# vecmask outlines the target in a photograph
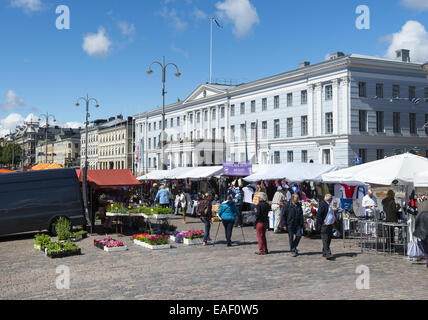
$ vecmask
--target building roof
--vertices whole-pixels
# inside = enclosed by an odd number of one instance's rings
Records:
[[[382,66],[386,68],[396,68],[400,70],[406,69],[414,72],[423,74],[422,65],[421,63],[404,62],[400,60],[389,59],[380,57],[357,54],[350,54],[336,57],[335,59],[330,59],[291,70],[238,85],[233,86],[217,84],[202,84],[190,94],[188,98],[183,101],[171,104],[166,106],[166,112],[172,112],[184,106],[191,105],[192,103],[189,98],[197,95],[201,88],[212,89],[215,91],[219,91],[215,98],[223,96],[229,96],[250,90],[255,87],[269,83],[274,83],[278,81],[283,81],[287,79],[299,78],[303,79],[315,74],[324,72],[327,70],[336,70],[349,67],[352,64],[359,64],[363,62],[369,65],[376,64],[377,67]],[[158,115],[161,114],[162,108],[157,108],[147,112],[135,115],[134,118]],[[200,103],[209,102],[214,96],[210,96],[196,101]]]

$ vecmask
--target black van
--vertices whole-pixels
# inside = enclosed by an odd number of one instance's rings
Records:
[[[56,169],[54,170],[35,171],[5,174],[0,174],[0,235],[4,235],[35,231],[48,230],[53,233],[53,223],[60,217],[65,217],[69,219],[74,226],[83,225],[87,222],[84,215],[84,210],[79,181],[75,169]]]

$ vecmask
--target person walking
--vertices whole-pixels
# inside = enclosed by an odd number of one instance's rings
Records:
[[[167,189],[162,185],[157,193],[155,198],[155,202],[159,202],[159,205],[164,208],[170,207],[169,206],[169,193]]]
[[[281,216],[283,206],[286,205],[287,201],[287,196],[282,187],[278,186],[276,193],[274,195],[272,202],[272,209],[274,214],[275,220],[274,233],[281,233],[282,215]]]
[[[298,250],[297,248],[303,234],[303,222],[304,224],[303,215],[303,211],[301,206],[299,202],[299,195],[296,193],[292,195],[291,200],[289,204],[283,207],[282,213],[284,220],[286,223],[289,236],[290,252],[294,258],[298,256]]]
[[[257,188],[257,190],[253,197],[253,200],[251,206],[252,213],[255,217],[255,209],[258,205],[260,201],[260,193],[265,193],[265,194],[267,198],[266,187],[262,186],[263,185],[258,185]],[[257,222],[256,220],[254,224],[254,228],[256,231]],[[267,199],[266,200],[267,202]]]
[[[268,215],[272,207],[267,203],[267,194],[263,192],[258,192],[258,203],[255,207],[254,210],[256,218],[256,225],[257,235],[259,246],[259,251],[255,253],[258,255],[265,255],[269,253],[267,247],[266,232],[268,228],[269,217]]]
[[[155,183],[154,182],[152,189],[151,187],[149,194],[150,192],[150,200],[152,207],[155,203],[155,199],[158,192],[158,185]]]
[[[399,215],[399,211],[401,207],[395,200],[395,192],[392,190],[388,190],[387,197],[382,200],[383,211],[385,212],[385,222],[390,223],[398,223]],[[387,228],[388,237],[387,245],[387,249],[390,250],[394,246],[395,242],[395,227],[388,228],[386,226],[383,228]]]
[[[188,203],[187,198],[185,191],[182,191],[179,197],[179,203],[181,212],[183,216],[183,224],[186,224],[186,212]]]
[[[240,213],[236,206],[234,201],[232,197],[230,195],[225,202],[221,205],[219,210],[218,215],[222,221],[223,225],[225,229],[225,233],[227,242],[227,246],[230,247],[232,246],[232,242],[231,240],[233,228],[235,222],[238,218],[240,215]]]
[[[331,242],[333,234],[333,228],[335,224],[336,220],[335,213],[338,210],[332,205],[333,197],[331,194],[326,194],[323,201],[320,205],[317,214],[317,220],[316,224],[317,226],[317,230],[321,230],[321,236],[323,244],[323,256],[328,260],[333,258],[330,247]]]
[[[426,262],[426,266],[428,269],[428,212],[424,211],[417,216],[415,224],[415,231],[412,236],[419,238],[421,240],[425,258]]]
[[[241,211],[242,213],[243,203],[243,193],[238,183],[237,181],[237,183],[234,189],[233,188],[234,194],[234,201],[236,206],[240,213]],[[242,217],[243,216],[239,215],[235,222],[235,227],[242,227],[243,225]]]
[[[203,246],[207,245],[210,238],[211,221],[212,215],[212,201],[211,196],[207,193],[204,198],[200,203],[198,206],[197,213],[201,220],[204,224],[205,228],[204,233]]]

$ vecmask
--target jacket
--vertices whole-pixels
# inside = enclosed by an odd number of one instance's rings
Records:
[[[159,204],[162,205],[168,205],[169,203],[169,194],[168,190],[164,189],[162,189],[158,191],[155,198],[155,202],[159,201]]]
[[[283,207],[282,212],[285,221],[289,230],[295,232],[299,229],[303,228],[304,221],[303,220],[303,211],[301,206],[298,202],[296,205],[290,202],[289,204]]]
[[[265,201],[260,201],[258,205],[255,208],[256,223],[268,223],[269,221],[269,213],[271,210],[271,206]]]
[[[398,222],[398,213],[399,208],[397,204],[396,203],[394,198],[384,198],[382,202],[384,213],[385,211],[386,218],[386,222]]]
[[[234,202],[235,201],[226,201],[221,205],[219,210],[218,215],[222,220],[229,221],[235,221],[235,220],[240,214],[240,213]]]
[[[327,202],[323,201],[322,201],[319,206],[316,217],[316,230],[320,231],[322,226],[323,225],[328,213],[330,205]]]
[[[156,188],[152,188],[150,191],[150,198],[152,202],[155,202],[155,199],[158,192],[158,189]]]
[[[418,215],[416,219],[415,226],[415,232],[412,234],[416,237],[422,240],[423,241],[428,241],[428,212],[425,211]]]
[[[206,220],[211,220],[212,216],[212,203],[210,200],[206,199],[205,199],[199,203],[197,210],[197,215],[201,217],[208,219]]]

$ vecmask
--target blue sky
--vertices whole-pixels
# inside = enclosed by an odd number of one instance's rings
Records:
[[[159,67],[154,67],[154,74],[149,76],[145,73],[151,60],[160,60],[164,54],[167,60],[178,64],[182,75],[179,79],[174,76],[174,69],[169,69],[167,77],[167,104],[185,98],[200,84],[209,81],[209,16],[215,16],[224,29],[214,28],[214,80],[241,83],[293,69],[302,61],[321,62],[327,54],[336,51],[381,56],[386,56],[388,50],[402,45],[411,36],[421,42],[412,51],[421,60],[428,60],[428,10],[428,0],[373,0],[369,1],[339,0],[324,1],[304,0],[296,1],[274,0],[90,0],[0,0],[0,134],[4,133],[31,114],[38,115],[46,110],[55,115],[58,123],[73,125],[84,122],[84,110],[74,107],[75,99],[87,93],[99,100],[101,109],[90,111],[92,118],[104,118],[119,114],[132,115],[161,105],[161,73]],[[370,30],[357,30],[355,22],[358,16],[355,12],[358,5],[367,5],[370,9]],[[54,11],[59,4],[70,8],[70,30],[58,30],[55,25],[58,15]],[[410,20],[418,23],[406,24]]]

